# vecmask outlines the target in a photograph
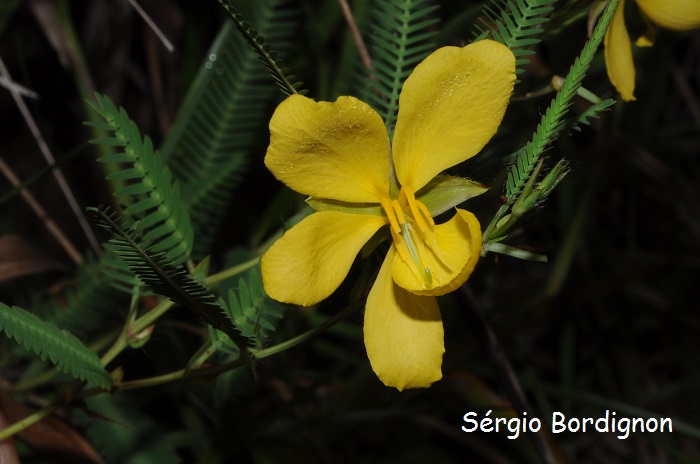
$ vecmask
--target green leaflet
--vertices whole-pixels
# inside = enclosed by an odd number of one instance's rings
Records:
[[[613,15],[618,4],[618,0],[610,0],[592,35],[585,45],[581,53],[572,66],[561,88],[545,113],[530,141],[515,154],[516,160],[509,171],[506,185],[505,202],[487,228],[483,236],[484,244],[503,240],[516,221],[523,216],[539,202],[545,198],[568,171],[567,163],[559,162],[545,180],[536,185],[537,175],[542,164],[541,155],[566,127],[576,128],[609,107],[614,102],[606,100],[591,107],[580,116],[572,118],[565,118],[599,46],[602,42]],[[503,219],[512,207],[514,215],[506,220]],[[484,247],[481,254],[486,253]]]
[[[516,58],[516,74],[522,73],[524,65],[529,62],[527,56],[535,54],[534,46],[541,41],[538,36],[543,32],[542,26],[551,19],[546,15],[552,11],[557,0],[491,0],[491,4],[484,7],[484,15],[481,19],[481,25],[477,25],[474,34],[477,40],[490,37],[494,40],[504,44],[513,52]]]
[[[253,268],[248,273],[248,279],[240,278],[237,292],[230,290],[228,296],[228,304],[223,304],[229,317],[239,330],[243,336],[247,338],[253,347],[261,349],[269,334],[276,330],[277,323],[283,317],[282,304],[269,299],[263,287],[261,275],[257,268]]]
[[[219,0],[219,2],[229,14],[235,25],[242,35],[253,49],[265,66],[277,84],[279,88],[285,95],[300,94],[305,94],[306,90],[301,90],[302,82],[297,82],[294,75],[290,75],[287,68],[283,67],[282,60],[277,57],[277,52],[272,49],[269,44],[265,43],[264,37],[246,21],[246,19],[238,9],[232,4],[231,0]]]
[[[585,110],[575,119],[570,122],[570,129],[580,131],[581,129],[580,125],[589,125],[590,123],[589,119],[598,117],[600,112],[607,111],[616,101],[611,99],[607,99],[603,101],[593,105]]]
[[[509,172],[506,190],[506,196],[508,204],[514,203],[528,180],[540,156],[549,145],[559,136],[561,131],[566,125],[567,121],[565,117],[582,82],[600,44],[601,44],[617,4],[617,0],[612,0],[605,11],[593,34],[586,44],[581,54],[575,61],[570,70],[562,87],[545,113],[530,142],[518,152],[516,162]],[[610,105],[606,103],[596,105],[585,114],[584,120]]]
[[[142,282],[155,293],[165,296],[177,303],[187,307],[209,324],[226,333],[239,347],[242,339],[227,318],[213,293],[202,283],[193,277],[185,267],[176,263],[165,252],[157,250],[158,246],[140,238],[134,224],[119,224],[118,214],[102,211],[95,208],[88,208],[87,212],[91,215],[97,225],[111,232],[114,236],[106,243],[106,248],[116,254]]]
[[[182,199],[188,208],[196,240],[193,246],[192,256],[196,261],[207,255],[234,190],[239,184],[253,150],[260,148],[260,134],[265,133],[272,99],[277,96],[277,90],[257,56],[231,21],[226,21],[213,43],[178,112],[177,117],[160,151],[182,189]],[[298,10],[286,1],[274,0],[259,0],[254,3],[251,18],[261,34],[280,51],[288,50],[293,34],[298,28]]]
[[[404,82],[416,65],[435,49],[433,39],[437,33],[435,26],[439,20],[431,15],[439,7],[426,0],[375,0],[369,13],[374,20],[371,37],[372,43],[370,53],[373,65],[371,73],[372,79],[363,79],[367,84],[360,94],[360,99],[367,102],[383,117],[390,139],[392,136],[398,112],[399,95]]]
[[[39,318],[33,314],[19,307],[10,307],[0,302],[0,328],[8,338],[12,338],[26,349],[32,351],[43,360],[49,359],[58,370],[70,374],[75,378],[98,386],[107,390],[112,384],[111,378],[100,362],[96,354],[84,345],[81,341],[71,334],[58,328],[54,325]]]
[[[145,240],[158,243],[154,251],[162,251],[178,263],[182,263],[189,257],[194,236],[187,209],[181,198],[179,185],[172,177],[170,170],[164,164],[161,156],[154,152],[152,143],[148,137],[142,138],[136,125],[123,108],[118,109],[108,97],[95,94],[96,102],[87,102],[106,120],[96,124],[113,132],[115,137],[91,140],[95,144],[106,144],[123,148],[115,153],[100,157],[99,161],[106,163],[124,163],[124,168],[109,175],[108,179],[130,181],[114,193],[120,201],[128,205],[124,213],[138,222],[138,231],[143,235]]]

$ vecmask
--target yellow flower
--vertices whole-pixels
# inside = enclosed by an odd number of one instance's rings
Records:
[[[485,40],[462,48],[446,47],[437,50],[416,67],[403,86],[394,138],[391,145],[381,117],[365,103],[353,97],[340,97],[333,103],[316,101],[294,94],[279,105],[270,122],[271,141],[264,162],[275,177],[296,191],[310,196],[315,212],[285,233],[262,257],[263,282],[269,296],[277,300],[300,305],[312,305],[328,297],[344,279],[361,247],[381,228],[388,224],[393,241],[368,297],[364,321],[365,346],[373,369],[383,383],[400,389],[426,387],[441,378],[441,364],[444,351],[442,321],[435,296],[455,290],[466,281],[478,260],[481,244],[480,224],[471,212],[457,209],[454,218],[437,226],[432,217],[443,211],[420,198],[422,192],[453,178],[437,174],[477,154],[495,133],[502,119],[515,82],[515,58],[505,46]],[[391,184],[392,168],[401,190],[392,192]]]
[[[635,71],[632,54],[631,42],[626,26],[624,16],[625,0],[620,0],[605,37],[605,56],[608,73],[610,80],[620,93],[623,100],[628,101],[635,100],[634,94],[635,84]],[[635,42],[640,47],[653,45],[655,37],[653,24],[676,31],[684,31],[700,27],[700,0],[636,0],[639,9],[647,24],[647,32]]]

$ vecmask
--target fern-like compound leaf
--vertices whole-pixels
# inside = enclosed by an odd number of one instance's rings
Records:
[[[296,77],[290,74],[288,69],[284,67],[282,60],[278,57],[278,53],[272,49],[263,36],[255,29],[251,25],[237,8],[233,4],[230,0],[219,0],[219,2],[224,8],[232,19],[234,24],[256,53],[267,69],[277,84],[279,88],[285,95],[300,94],[307,93],[302,89],[303,83],[296,81]]]
[[[283,315],[282,305],[270,299],[265,293],[259,271],[255,267],[248,272],[248,279],[240,278],[237,292],[230,290],[228,296],[228,302],[221,302],[226,309],[227,314],[243,336],[247,338],[250,344],[257,349],[262,348],[270,333],[276,330],[277,324]]]
[[[435,26],[440,20],[432,15],[438,6],[427,0],[375,0],[370,15],[374,20],[371,37],[372,75],[360,96],[363,101],[367,101],[382,117],[391,138],[394,129],[398,112],[399,95],[404,82],[414,69],[434,48],[433,39],[437,33]]]
[[[0,328],[6,336],[14,340],[28,350],[32,351],[43,360],[49,359],[58,370],[70,374],[75,378],[98,386],[104,389],[110,388],[112,381],[109,373],[105,370],[96,354],[84,345],[81,341],[71,334],[19,307],[10,307],[0,302]]]
[[[528,56],[534,54],[534,45],[540,42],[539,36],[543,31],[543,27],[550,19],[548,15],[552,11],[557,0],[492,0],[484,9],[484,14],[474,32],[475,39],[491,38],[507,46],[516,55],[516,74],[522,73],[524,65],[528,63]]]
[[[139,130],[123,108],[118,109],[108,97],[95,94],[96,102],[88,102],[105,120],[107,126],[114,134],[113,138],[92,140],[96,144],[110,144],[124,149],[119,152],[101,157],[99,162],[122,163],[124,168],[109,175],[108,179],[128,181],[127,185],[114,192],[118,199],[128,205],[124,213],[138,222],[138,230],[146,239],[157,243],[155,251],[163,251],[178,263],[184,262],[191,252],[194,235],[186,205],[182,200],[178,183],[174,180],[170,171],[164,164],[161,156],[154,151],[151,140],[147,137],[142,139]]]
[[[604,37],[617,5],[618,0],[611,0],[603,13],[599,22],[590,38],[585,45],[580,55],[575,61],[562,87],[545,113],[532,138],[517,154],[516,162],[509,171],[506,187],[507,204],[513,204],[529,179],[542,153],[560,134],[563,128],[567,126],[567,112]]]
[[[228,335],[237,344],[242,342],[240,335],[227,318],[223,308],[219,305],[214,294],[201,282],[192,276],[186,268],[172,260],[166,252],[157,250],[158,246],[140,238],[135,226],[129,223],[121,224],[117,213],[100,210],[96,208],[88,208],[88,212],[97,225],[111,232],[114,237],[107,242],[106,248],[116,254],[142,282],[155,293],[168,297],[173,301],[188,308],[209,324]]]
[[[174,177],[181,186],[183,200],[188,208],[196,240],[193,246],[192,257],[196,262],[207,255],[232,195],[246,169],[249,156],[254,149],[259,148],[259,134],[264,133],[269,119],[270,103],[277,95],[277,88],[253,51],[231,21],[226,21],[206,55],[206,59],[190,87],[171,130],[160,150]],[[281,52],[287,51],[299,24],[299,13],[293,2],[285,0],[258,0],[252,6],[251,18],[262,35]]]
[[[609,110],[611,106],[615,103],[615,100],[607,99],[591,106],[586,109],[568,124],[570,129],[580,131],[581,129],[580,125],[589,125],[592,118],[597,118],[601,112]]]

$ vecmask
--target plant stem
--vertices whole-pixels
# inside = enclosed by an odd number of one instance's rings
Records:
[[[175,305],[171,300],[163,300],[153,309],[132,322],[129,317],[123,331],[118,338],[106,353],[102,356],[101,361],[103,365],[107,365],[111,361],[128,346],[128,340],[129,334],[137,334],[144,330],[155,322]],[[254,266],[261,260],[257,257],[216,274],[214,274],[205,279],[205,283],[211,287]]]
[[[222,281],[236,275],[241,273],[257,265],[260,261],[260,257],[256,257],[230,268],[216,274],[211,275],[205,279],[205,283],[210,287],[214,287]]]
[[[158,376],[149,378],[117,383],[113,387],[113,391],[143,388],[154,386],[179,380],[188,377],[205,377],[214,376],[241,366],[249,362],[245,357],[240,357],[235,360],[225,364],[206,368],[197,369],[187,368]],[[310,339],[331,327],[350,314],[356,309],[356,305],[350,305],[341,311],[320,324],[297,336],[278,344],[264,349],[256,350],[250,350],[254,359],[262,359],[279,353],[302,343]]]
[[[23,419],[1,430],[0,431],[0,441],[8,438],[18,433],[35,424],[55,411],[59,407],[59,403],[52,403],[37,411],[36,411]]]

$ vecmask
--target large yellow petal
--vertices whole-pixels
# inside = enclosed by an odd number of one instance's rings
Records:
[[[693,29],[700,27],[700,0],[637,0],[638,7],[655,23],[664,28],[673,30],[682,31]]]
[[[417,243],[422,264],[429,269],[432,276],[432,284],[428,285],[412,267],[416,265],[410,258],[403,262],[401,258],[394,259],[392,274],[395,282],[401,287],[417,294],[424,295],[442,295],[456,289],[464,283],[471,274],[478,260],[482,243],[482,236],[479,222],[471,212],[465,210],[457,209],[457,214],[448,222],[435,226],[436,241],[438,245],[437,250],[431,250],[429,246]]]
[[[369,360],[373,370],[384,384],[399,389],[427,387],[442,377],[441,366],[444,349],[444,333],[438,305],[435,297],[414,295],[394,284],[391,274],[392,261],[397,259],[393,246],[386,257],[368,297],[364,321],[364,339]]]
[[[404,83],[399,102],[399,112],[393,142],[393,156],[397,177],[402,185],[412,187],[413,191],[418,191],[440,172],[477,154],[496,132],[500,124],[513,89],[515,78],[515,59],[512,52],[505,46],[491,40],[484,40],[464,47],[444,47],[434,52],[418,65]]]
[[[625,0],[620,0],[612,20],[606,33],[604,42],[606,66],[610,80],[619,92],[623,100],[628,101],[637,100],[634,96],[635,82],[636,72],[635,72],[630,39],[626,26],[624,16]]]
[[[265,290],[271,298],[284,302],[308,306],[323,300],[336,290],[347,274],[356,256],[362,247],[382,225],[387,224],[387,218],[380,216],[351,214],[332,211],[325,211],[312,214],[288,231],[272,245],[262,258],[262,277]]]
[[[378,198],[388,193],[390,169],[388,136],[381,117],[366,104],[353,97],[340,97],[334,102],[316,102],[299,94],[289,97],[278,106],[270,122],[270,143],[265,159],[265,164],[275,177],[297,192],[316,197],[351,202],[379,202]]]

